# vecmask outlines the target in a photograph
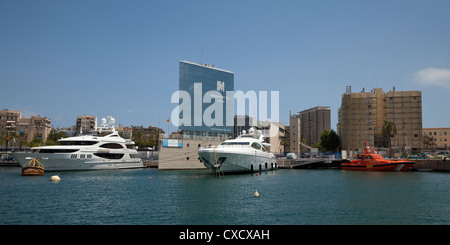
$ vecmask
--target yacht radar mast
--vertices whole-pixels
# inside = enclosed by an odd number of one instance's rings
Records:
[[[101,134],[102,131],[108,131],[115,132],[115,120],[112,116],[108,116],[108,122],[107,124],[107,120],[104,118],[101,119],[101,124],[98,130]]]

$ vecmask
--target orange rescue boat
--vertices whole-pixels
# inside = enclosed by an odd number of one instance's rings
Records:
[[[384,159],[381,155],[376,153],[365,143],[364,146],[364,153],[359,156],[360,157],[352,160],[353,161],[345,162],[341,163],[341,170],[351,170],[372,171],[409,171],[411,167],[416,163],[408,160],[390,160]]]

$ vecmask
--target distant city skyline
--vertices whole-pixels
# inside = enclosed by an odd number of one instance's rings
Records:
[[[171,94],[178,90],[178,60],[185,60],[210,65],[234,72],[234,91],[280,91],[280,122],[289,126],[289,111],[294,113],[317,106],[331,106],[331,128],[336,130],[337,112],[347,85],[355,92],[380,88],[387,92],[395,86],[398,91],[422,90],[423,128],[450,127],[448,108],[450,101],[450,31],[448,33],[450,1],[438,0],[358,1],[255,1],[159,1],[28,1],[1,1],[0,16],[0,78],[1,84],[0,109],[19,110],[26,117],[38,115],[49,117],[53,127],[66,127],[75,125],[77,115],[92,115],[101,118],[111,115],[116,119],[116,124],[167,127],[166,121],[176,104],[171,104]]]

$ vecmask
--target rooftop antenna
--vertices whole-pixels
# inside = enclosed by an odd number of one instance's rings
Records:
[[[203,46],[201,46],[201,59],[200,64],[202,64],[203,48]]]

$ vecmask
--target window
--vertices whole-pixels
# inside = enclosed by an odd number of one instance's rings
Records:
[[[95,155],[102,158],[111,159],[120,159],[125,155],[123,154],[118,154],[102,153],[94,153],[94,155]]]
[[[249,145],[250,142],[224,142],[219,145]]]
[[[39,153],[72,153],[77,151],[80,149],[41,149],[37,151],[39,151]]]
[[[104,148],[113,149],[122,149],[123,147],[122,145],[115,143],[107,143],[100,146],[100,147]]]
[[[60,145],[93,145],[99,142],[97,141],[59,141],[60,143]]]
[[[261,144],[260,144],[256,142],[255,142],[251,144],[251,147],[258,150],[261,149]]]

